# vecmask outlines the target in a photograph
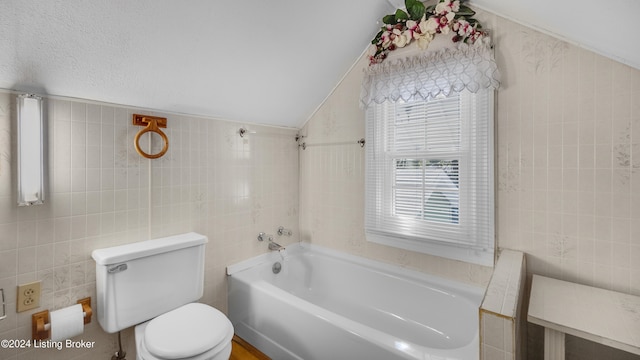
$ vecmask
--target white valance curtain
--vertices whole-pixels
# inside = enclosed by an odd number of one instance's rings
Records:
[[[487,42],[479,41],[472,45],[460,43],[454,48],[446,48],[431,52],[425,51],[418,55],[401,59],[388,59],[382,63],[371,65],[366,69],[362,85],[360,100],[361,107],[365,109],[372,103],[380,104],[386,101],[396,102],[402,100],[406,102],[419,99],[428,100],[441,94],[447,96],[453,91],[458,92],[466,89],[473,93],[483,89],[497,89],[499,85],[499,74],[492,49]]]

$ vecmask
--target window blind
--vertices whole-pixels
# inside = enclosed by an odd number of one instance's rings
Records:
[[[493,147],[493,89],[486,89],[472,93],[466,90],[423,100],[388,102],[369,104],[366,113],[366,131],[367,135],[365,228],[368,240],[379,243],[485,265],[493,265],[494,228]]]

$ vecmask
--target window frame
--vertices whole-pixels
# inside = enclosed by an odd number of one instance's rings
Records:
[[[486,196],[487,203],[482,209],[487,220],[486,229],[488,239],[484,242],[459,240],[466,234],[468,239],[472,237],[470,233],[476,228],[464,225],[470,220],[465,218],[471,203],[477,204],[480,199],[471,200],[473,190],[469,184],[471,176],[476,176],[481,169],[469,169],[471,149],[462,148],[458,151],[442,152],[423,151],[419,152],[389,152],[384,141],[380,144],[380,139],[388,139],[387,134],[374,133],[374,139],[367,139],[367,144],[377,148],[368,148],[366,167],[370,165],[370,156],[384,156],[386,166],[375,170],[384,174],[376,173],[377,181],[382,180],[382,184],[371,185],[369,169],[366,170],[365,191],[365,234],[368,241],[404,249],[487,266],[494,266],[495,232],[495,186],[494,131],[495,91],[491,89],[480,90],[486,93],[486,119],[478,120],[476,101],[478,101],[477,95],[464,90],[464,96],[471,96],[471,101],[474,105],[461,110],[461,145],[467,144],[468,129],[473,126],[472,121],[487,121],[486,146],[487,177],[486,182],[488,189],[481,195]],[[393,218],[394,205],[392,200],[395,182],[393,168],[394,160],[400,158],[431,160],[458,160],[459,171],[458,178],[459,189],[458,220],[457,231],[453,231],[460,235],[457,240],[451,238],[451,232],[440,222],[429,231],[429,237],[419,237],[398,231],[397,227],[410,228],[416,225],[414,220]],[[367,136],[370,136],[370,121],[379,121],[379,119],[372,120],[370,112],[381,111],[379,107],[396,105],[386,102],[382,104],[371,104],[367,110]],[[371,216],[375,217],[375,227],[368,224]],[[423,208],[427,198],[423,193]],[[392,118],[384,121],[394,121]],[[468,108],[471,113],[466,113]],[[429,220],[419,220],[425,222]]]

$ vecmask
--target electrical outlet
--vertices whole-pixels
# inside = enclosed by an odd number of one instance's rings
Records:
[[[41,281],[20,285],[18,286],[17,297],[17,312],[21,312],[39,307],[40,302],[41,288]]]

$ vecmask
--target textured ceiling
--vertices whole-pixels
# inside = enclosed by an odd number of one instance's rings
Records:
[[[173,1],[163,0],[49,1],[0,0],[0,88],[102,101],[168,111],[208,116],[244,122],[300,127],[322,102],[366,48],[379,28],[377,21],[394,10],[387,0],[324,0],[320,1],[208,0]]]
[[[111,0],[107,1],[67,0],[32,1],[16,0],[0,0],[0,88],[79,98],[238,121],[300,128],[323,101],[366,48],[378,29],[380,18],[403,4],[404,0],[323,0],[319,1],[271,0],[189,0]],[[640,47],[635,40],[635,15],[640,13],[640,0],[621,0],[611,4],[593,0],[471,0],[471,4],[570,41],[640,69]]]

